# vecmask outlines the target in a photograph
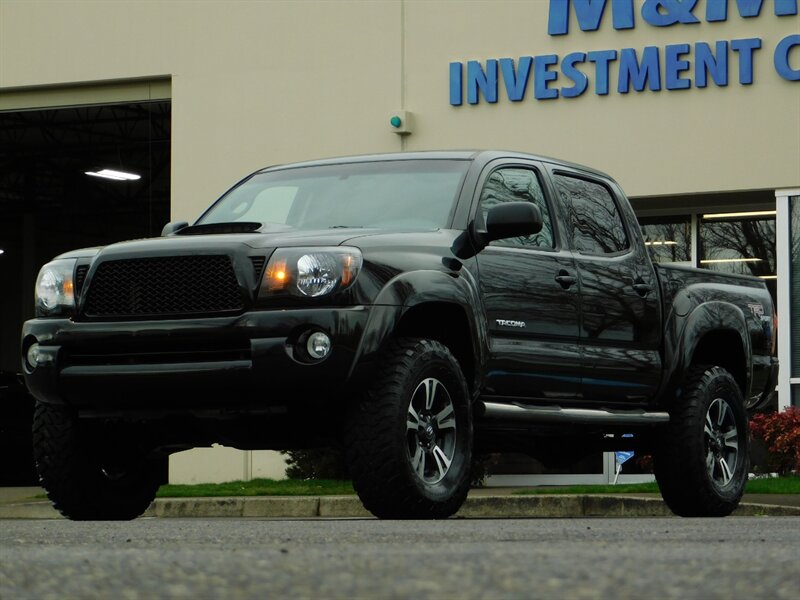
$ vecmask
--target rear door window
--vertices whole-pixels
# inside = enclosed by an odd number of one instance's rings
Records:
[[[564,217],[571,236],[573,248],[583,254],[595,255],[616,254],[629,249],[629,240],[618,207],[610,190],[601,183],[562,174],[555,174],[553,179],[564,208]]]

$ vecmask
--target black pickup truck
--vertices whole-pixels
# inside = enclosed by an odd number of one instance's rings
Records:
[[[362,156],[272,167],[251,174],[216,201],[194,224],[168,223],[161,237],[65,253],[43,267],[37,281],[36,318],[23,325],[22,357],[27,385],[36,398],[33,447],[40,478],[56,508],[72,519],[131,519],[153,500],[166,459],[172,452],[218,443],[244,449],[296,449],[341,443],[357,493],[370,511],[383,518],[444,518],[456,512],[467,495],[472,452],[525,452],[630,449],[653,453],[655,475],[667,504],[680,516],[722,516],[731,512],[740,500],[748,473],[748,412],[769,400],[777,378],[775,312],[763,280],[652,263],[631,207],[616,181],[593,169],[537,156],[497,151],[461,151]]]

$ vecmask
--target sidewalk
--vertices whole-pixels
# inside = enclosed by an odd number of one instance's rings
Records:
[[[582,495],[553,494],[529,495],[513,495],[519,488],[480,488],[472,490],[457,517],[472,518],[561,518],[588,517],[655,517],[673,516],[658,494]],[[178,498],[158,498],[142,516],[166,518],[209,518],[232,517],[282,518],[363,518],[372,516],[363,507],[356,496],[305,496]],[[34,497],[43,494],[42,488],[0,488],[0,519],[43,519],[62,518],[46,499]],[[746,495],[733,516],[800,516],[800,495],[758,494]]]

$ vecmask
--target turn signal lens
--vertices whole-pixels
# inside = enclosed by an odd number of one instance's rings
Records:
[[[283,290],[287,283],[286,262],[285,260],[279,260],[270,262],[264,276],[264,286],[268,292],[275,292]]]

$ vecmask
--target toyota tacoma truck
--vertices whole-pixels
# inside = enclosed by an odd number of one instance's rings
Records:
[[[762,279],[653,263],[628,200],[614,179],[594,169],[538,156],[498,151],[389,154],[332,159],[266,168],[244,178],[192,223],[169,223],[160,237],[68,252],[42,267],[36,285],[36,317],[23,325],[21,352],[26,382],[37,401],[33,426],[35,460],[42,485],[57,509],[71,519],[132,519],[153,501],[169,454],[216,443],[243,449],[298,449],[340,444],[355,488],[366,508],[381,518],[446,518],[460,509],[469,489],[471,458],[475,452],[576,453],[631,449],[653,454],[655,476],[666,503],[679,516],[725,516],[738,505],[748,474],[748,412],[770,400],[777,376],[775,311]]]

